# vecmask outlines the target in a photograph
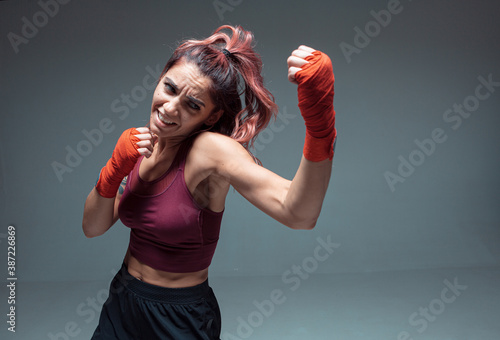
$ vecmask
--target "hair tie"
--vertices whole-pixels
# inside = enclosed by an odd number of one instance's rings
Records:
[[[232,53],[226,49],[224,48],[222,51],[222,52],[225,56],[230,58],[232,57]]]

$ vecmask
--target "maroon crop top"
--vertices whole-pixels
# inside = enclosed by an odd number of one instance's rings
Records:
[[[128,177],[126,187],[120,200],[118,212],[122,223],[131,229],[129,248],[131,255],[140,261],[158,270],[179,273],[194,272],[207,268],[212,260],[218,240],[223,212],[214,212],[197,204],[188,189],[184,177],[184,167],[189,145],[180,148],[169,170],[154,181],[145,181],[140,178],[138,171],[143,158],[141,157]]]

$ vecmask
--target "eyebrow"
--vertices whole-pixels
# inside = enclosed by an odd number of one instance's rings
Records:
[[[191,96],[186,96],[188,99],[195,103],[204,107],[205,107],[205,105],[202,101]],[[176,91],[179,91],[179,89],[175,83],[169,77],[165,77],[165,78]]]

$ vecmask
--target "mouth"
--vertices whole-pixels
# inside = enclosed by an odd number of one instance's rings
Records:
[[[176,123],[168,119],[166,115],[162,113],[158,110],[157,110],[156,114],[159,121],[160,122],[164,125],[167,126],[172,126],[177,125]]]

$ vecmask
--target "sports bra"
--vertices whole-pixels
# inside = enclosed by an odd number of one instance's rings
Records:
[[[123,224],[131,229],[130,234],[129,248],[131,255],[149,266],[158,270],[177,273],[183,273],[199,271],[208,267],[212,260],[218,241],[223,212],[214,212],[207,208],[199,205],[188,190],[184,176],[184,169],[187,155],[190,148],[190,143],[186,142],[179,150],[169,169],[160,177],[152,181],[145,181],[139,177],[139,167],[144,157],[140,157],[127,179],[126,187],[120,200],[118,211],[119,217]]]

